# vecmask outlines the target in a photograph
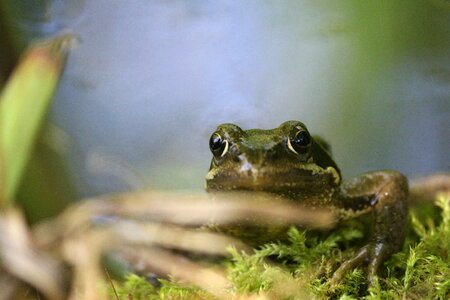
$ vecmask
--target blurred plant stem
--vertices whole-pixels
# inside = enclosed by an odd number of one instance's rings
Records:
[[[32,44],[22,57],[5,86],[0,96],[0,150],[2,186],[0,189],[1,193],[0,203],[3,207],[10,204],[15,198],[23,173],[28,162],[42,122],[45,116],[60,77],[73,36],[69,35],[64,35]]]

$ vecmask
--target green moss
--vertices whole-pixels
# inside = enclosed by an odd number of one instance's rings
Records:
[[[226,262],[228,277],[233,285],[229,292],[233,294],[265,294],[271,299],[303,299],[307,297],[341,299],[449,299],[450,292],[450,199],[441,197],[436,203],[439,210],[427,210],[429,214],[423,214],[423,209],[410,211],[410,228],[403,251],[394,255],[385,263],[380,277],[374,286],[369,288],[362,269],[356,269],[348,273],[342,283],[331,289],[328,283],[333,271],[354,252],[362,241],[362,231],[349,225],[339,229],[324,237],[310,237],[308,232],[292,228],[288,231],[289,240],[285,243],[278,242],[264,245],[250,253],[241,253],[234,249],[230,249],[231,258]],[[134,299],[212,299],[212,296],[198,288],[161,280],[161,288],[155,289],[143,279],[134,275],[129,275],[124,283],[119,286],[119,296],[132,295]]]
[[[212,295],[205,291],[197,287],[192,286],[178,283],[174,281],[160,280],[161,286],[158,292],[160,299],[174,299],[172,300],[181,299],[206,299],[204,300],[210,299],[214,299]]]
[[[133,274],[128,274],[123,283],[114,282],[115,291],[120,299],[150,299],[148,300],[157,299],[215,299],[207,292],[197,287],[191,286],[173,281],[159,279],[160,287],[157,288],[151,284],[143,277]],[[110,291],[110,299],[115,299],[116,295],[112,289]]]
[[[124,282],[120,284],[114,283],[115,291],[120,299],[127,299],[131,295],[133,299],[159,299],[158,292],[154,286],[148,283],[148,281],[144,278],[134,274],[128,274],[125,278]],[[110,298],[113,299],[115,298],[115,293],[111,289],[110,294]]]

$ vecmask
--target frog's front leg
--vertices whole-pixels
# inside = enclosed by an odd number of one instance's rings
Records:
[[[355,256],[341,265],[334,274],[331,280],[332,285],[338,283],[348,271],[363,264],[368,264],[368,277],[370,284],[374,284],[374,278],[381,263],[388,258],[395,252],[400,250],[404,242],[406,228],[407,212],[408,185],[406,177],[400,173],[395,171],[377,171],[359,176],[343,184],[338,192],[337,198],[340,204],[341,218],[345,219],[366,213],[372,213],[374,218],[374,230],[373,235],[368,244],[361,248]]]

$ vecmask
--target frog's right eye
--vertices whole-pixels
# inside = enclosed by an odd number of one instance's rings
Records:
[[[298,131],[294,131],[291,135],[291,136],[287,141],[288,148],[293,152],[297,154],[301,154],[307,152],[309,146],[311,142],[311,138],[307,130],[299,130]]]
[[[211,137],[209,141],[209,145],[210,149],[214,156],[219,158],[224,156],[228,151],[228,141],[222,138],[220,134],[216,133],[214,133]]]

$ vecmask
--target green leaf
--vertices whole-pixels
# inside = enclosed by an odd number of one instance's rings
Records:
[[[22,57],[8,82],[6,84],[0,96],[0,166],[1,170],[0,177],[0,203],[4,206],[13,200],[23,172],[28,161],[41,124],[58,83],[73,36],[69,35],[65,35],[32,44]]]

